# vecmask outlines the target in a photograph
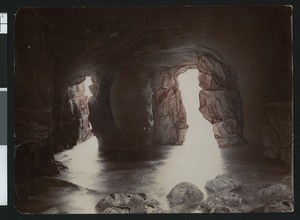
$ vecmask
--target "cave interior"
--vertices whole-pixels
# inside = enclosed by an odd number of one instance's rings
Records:
[[[212,124],[211,128],[219,149],[235,148],[245,149],[256,152],[286,166],[291,167],[292,159],[292,94],[291,41],[289,19],[291,13],[288,8],[214,7],[183,7],[117,8],[24,8],[18,10],[15,19],[15,78],[14,87],[15,107],[15,146],[36,146],[20,152],[16,158],[16,174],[19,179],[32,178],[31,171],[37,175],[58,172],[52,167],[63,166],[52,161],[54,154],[71,148],[86,141],[93,136],[97,138],[101,148],[108,149],[122,145],[126,147],[161,145],[183,145],[188,128],[187,116],[182,100],[178,77],[189,70],[198,70],[199,96],[199,103],[195,103],[201,115]],[[29,155],[32,161],[24,165],[24,154]]]

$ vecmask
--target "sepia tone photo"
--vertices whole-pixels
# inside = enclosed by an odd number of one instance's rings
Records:
[[[85,7],[63,8],[20,8],[15,15],[14,28],[15,57],[14,94],[14,199],[17,210],[22,213],[63,214],[218,213],[294,212],[293,163],[293,79],[292,46],[292,6],[182,6],[178,7]]]

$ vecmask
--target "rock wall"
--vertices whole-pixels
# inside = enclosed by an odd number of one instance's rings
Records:
[[[151,79],[150,75],[146,72],[146,73],[141,70],[136,69],[135,72],[128,71],[117,76],[115,80],[111,89],[111,106],[112,110],[113,118],[121,133],[122,138],[127,141],[129,145],[144,144],[152,143],[153,131],[153,126],[152,99],[153,92],[151,86]]]
[[[219,147],[237,146],[244,142],[243,131],[243,108],[239,91],[239,88],[236,76],[230,67],[223,63],[222,61],[211,55],[202,55],[199,60],[198,65],[200,85],[203,90],[201,90],[199,95],[200,101],[200,111],[206,119],[213,124],[214,135],[218,143]]]
[[[69,86],[67,92],[68,95],[65,97],[64,102],[62,109],[62,118],[59,122],[59,131],[56,138],[57,142],[63,148],[70,148],[74,146],[79,143],[84,142],[92,136],[91,127],[89,120],[88,98],[85,94],[85,86],[83,82]]]
[[[42,140],[52,133],[53,128],[52,115],[53,92],[54,93],[52,77],[52,72],[54,68],[53,60],[46,41],[46,32],[43,32],[44,28],[39,21],[32,16],[28,16],[26,20],[17,19],[15,24],[24,27],[24,28],[16,30],[15,47],[16,47],[15,54],[15,70],[14,99],[14,108],[15,112],[14,116],[15,122],[14,130],[17,144],[27,141],[34,140]],[[47,62],[47,68],[43,68]],[[37,32],[41,34],[36,35]]]
[[[115,79],[115,74],[99,73],[92,76],[92,80],[93,84],[91,87],[91,91],[93,95],[90,99],[88,103],[90,114],[89,118],[92,126],[92,131],[96,137],[100,140],[109,139],[118,136],[120,132],[113,118],[110,101],[110,97],[111,89],[113,83]]]
[[[152,85],[153,95],[153,118],[154,122],[153,137],[155,143],[162,144],[174,144],[179,145],[183,144],[188,127],[186,120],[186,116],[185,109],[182,102],[181,92],[180,92],[176,74],[177,70],[176,68],[174,69],[163,69],[156,71],[153,75]]]
[[[293,141],[293,136],[292,107],[291,103],[266,103],[266,109],[263,120],[264,120],[265,124],[262,129],[263,144],[265,148],[265,156],[272,159],[275,159],[282,162],[288,166],[291,166],[292,157]]]

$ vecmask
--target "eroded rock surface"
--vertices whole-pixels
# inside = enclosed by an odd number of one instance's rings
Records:
[[[188,128],[186,121],[186,114],[185,109],[182,102],[181,92],[180,92],[176,74],[176,70],[172,69],[162,69],[154,74],[152,81],[153,97],[153,108],[154,130],[154,142],[161,144],[181,144],[184,142],[186,133]]]
[[[201,90],[199,95],[200,101],[200,111],[206,119],[212,123],[214,134],[220,148],[221,147],[236,146],[244,143],[243,132],[243,117],[241,97],[240,95],[239,88],[236,76],[232,68],[224,64],[221,60],[214,56],[208,55],[204,55],[200,57],[198,64],[198,69],[200,73],[199,77],[200,85],[203,90]]]
[[[285,200],[289,200],[293,198],[293,194],[290,186],[283,184],[275,184],[268,187],[262,189],[258,191],[257,195],[259,200],[260,200],[265,203],[279,202]]]
[[[240,207],[242,203],[242,199],[238,194],[230,192],[225,192],[223,193],[218,193],[210,196],[203,200],[200,206],[200,210],[203,212],[207,213],[212,212],[221,212],[223,209],[224,213],[226,210],[230,212],[237,212],[236,208]]]
[[[228,191],[240,188],[242,185],[240,182],[229,175],[227,174],[223,174],[215,177],[215,179],[207,181],[206,185],[205,183],[205,188],[211,192],[217,193],[223,191]]]
[[[186,205],[201,204],[199,203],[203,200],[204,196],[200,189],[196,186],[195,185],[188,182],[181,182],[174,187],[167,196],[168,201],[173,205],[186,204]]]
[[[264,117],[265,123],[262,129],[263,142],[265,149],[265,155],[266,157],[278,160],[284,163],[290,168],[291,164],[293,141],[292,135],[293,131],[292,120],[292,107],[291,103],[268,103],[266,106],[266,111]]]
[[[95,207],[98,213],[141,213],[139,214],[146,213],[164,213],[164,209],[163,211],[159,206],[159,202],[148,196],[142,193],[112,193],[99,201]]]

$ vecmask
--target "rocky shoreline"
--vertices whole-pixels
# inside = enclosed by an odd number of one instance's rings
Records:
[[[153,198],[141,192],[137,193],[133,192],[119,192],[111,193],[101,199],[95,206],[95,212],[101,214],[136,214],[173,213],[174,211],[184,213],[250,213],[273,212],[293,212],[294,206],[292,184],[292,180],[291,176],[287,176],[279,183],[272,184],[268,183],[264,184],[257,184],[254,186],[243,184],[229,174],[217,175],[213,180],[208,180],[205,186],[208,195],[205,199],[203,192],[194,184],[187,182],[182,182],[173,187],[166,197],[169,203],[170,210],[165,210],[160,207],[160,202]],[[59,193],[71,193],[75,191],[83,191],[86,193],[97,193],[97,191],[89,190],[69,182],[49,177],[43,176],[36,179],[27,187],[20,185],[15,185],[16,196],[19,202],[16,206],[20,212],[25,213],[58,214],[69,214],[64,210],[59,207],[51,207],[47,202],[44,204],[40,201],[43,196],[39,196],[50,190],[55,190]]]

